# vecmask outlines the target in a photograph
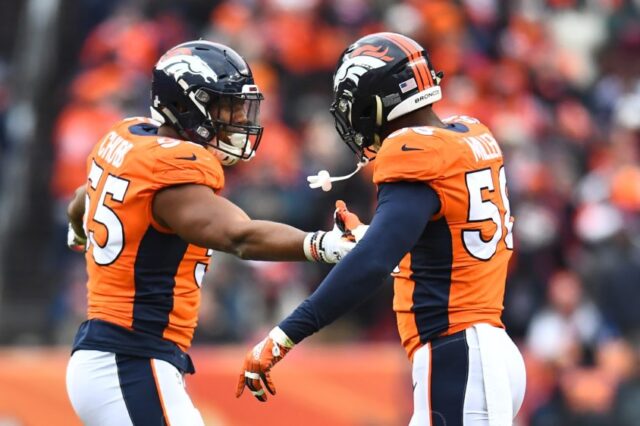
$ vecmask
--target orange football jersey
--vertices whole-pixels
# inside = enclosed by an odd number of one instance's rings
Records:
[[[489,130],[476,119],[456,116],[445,120],[449,128],[423,127],[404,128],[390,135],[384,142],[376,157],[373,180],[376,184],[401,181],[425,182],[437,193],[441,204],[440,210],[432,217],[414,248],[404,257],[394,273],[394,308],[401,340],[410,358],[422,344],[436,337],[455,333],[477,323],[486,323],[503,328],[501,319],[508,262],[513,248],[512,225],[502,154],[499,146]]]
[[[204,147],[190,142],[157,136],[158,122],[143,118],[131,118],[116,124],[106,136],[95,145],[87,160],[88,176],[84,225],[88,238],[86,256],[88,275],[88,320],[100,320],[129,329],[132,336],[152,336],[173,342],[183,351],[189,348],[197,322],[197,316],[200,303],[200,284],[210,259],[211,251],[188,243],[155,221],[152,214],[152,201],[157,191],[170,186],[191,183],[205,185],[218,192],[224,186],[224,174],[218,159]]]

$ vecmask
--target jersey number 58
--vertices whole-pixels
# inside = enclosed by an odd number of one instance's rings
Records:
[[[462,235],[463,243],[466,249],[472,256],[481,260],[489,260],[496,253],[498,244],[504,234],[504,241],[507,249],[513,249],[513,237],[512,232],[513,224],[510,212],[510,206],[507,194],[506,179],[504,167],[500,167],[498,175],[498,182],[500,190],[501,207],[492,201],[482,199],[483,188],[493,193],[495,189],[492,169],[488,168],[471,172],[466,174],[466,184],[469,197],[468,222],[484,222],[489,220],[494,222],[496,226],[495,234],[489,239],[484,239],[480,229],[463,230]],[[505,212],[502,217],[499,206]]]

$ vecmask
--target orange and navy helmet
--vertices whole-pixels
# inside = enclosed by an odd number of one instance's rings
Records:
[[[330,109],[335,119],[337,131],[348,146],[362,158],[365,150],[377,151],[381,142],[380,137],[381,128],[390,121],[440,100],[442,96],[439,84],[444,74],[435,71],[425,50],[416,42],[410,38],[396,33],[385,32],[368,35],[358,40],[347,48],[342,54],[333,77],[334,101]]]

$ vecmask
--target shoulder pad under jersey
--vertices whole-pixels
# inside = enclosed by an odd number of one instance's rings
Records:
[[[440,176],[444,163],[441,153],[443,141],[434,134],[431,127],[414,127],[401,129],[393,133],[386,138],[377,154],[374,164],[374,174],[373,179],[376,184],[387,182],[408,181],[430,181]]]
[[[190,183],[206,185],[217,191],[224,187],[224,172],[218,159],[203,146],[191,142],[163,137],[158,137],[156,141],[158,145],[154,150],[155,160],[153,170],[154,181],[158,189],[163,187]]]

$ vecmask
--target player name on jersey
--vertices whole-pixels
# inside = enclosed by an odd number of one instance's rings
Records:
[[[463,139],[468,145],[472,151],[476,160],[477,161],[484,160],[484,161],[502,157],[502,152],[496,140],[488,133],[480,134],[482,135],[465,137]]]
[[[120,167],[122,164],[127,153],[133,148],[133,144],[125,139],[114,131],[112,131],[105,136],[100,144],[98,151],[98,156],[106,161],[115,167]]]

